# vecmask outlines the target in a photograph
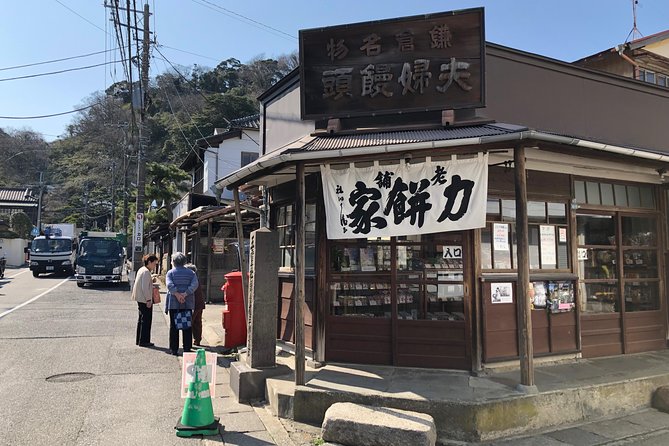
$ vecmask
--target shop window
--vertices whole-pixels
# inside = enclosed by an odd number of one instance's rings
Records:
[[[382,318],[390,318],[392,314],[392,297],[390,273],[392,263],[390,239],[357,239],[333,241],[330,247],[329,259],[330,265],[328,272],[331,308],[331,315],[338,316]]]
[[[567,213],[565,203],[530,201],[528,205],[528,233],[530,270],[569,270],[569,248],[567,225]],[[481,230],[481,266],[483,270],[513,270],[517,268],[517,249],[514,200],[495,200],[501,203],[502,217],[492,214],[487,215],[487,227]],[[496,208],[489,204],[488,209]]]
[[[278,206],[275,219],[275,228],[279,234],[280,260],[280,268],[284,271],[292,271],[295,266],[295,219],[294,204]],[[305,272],[309,273],[313,273],[315,268],[316,242],[316,235],[315,231],[316,221],[316,204],[307,203],[305,209]]]
[[[649,209],[654,209],[656,206],[652,187],[647,185],[627,185],[601,182],[585,181],[576,180],[574,183],[574,202],[579,203],[593,205],[598,205]]]
[[[611,313],[620,311],[620,302],[618,290],[618,252],[616,248],[616,221],[613,215],[577,215],[578,267],[581,290],[582,311],[588,313]]]
[[[378,239],[339,240],[332,243],[330,250],[328,285],[331,295],[331,316],[342,316],[392,318],[394,304],[398,320],[444,320],[457,321],[464,320],[464,272],[462,239],[460,233],[444,233],[407,236]]]
[[[659,277],[656,230],[656,218],[649,217],[621,216],[622,240],[623,277],[625,304],[625,312],[659,310],[660,305],[659,294]]]
[[[620,312],[622,308],[620,295],[624,296],[624,312],[659,310],[659,274],[656,229],[656,219],[651,216],[628,216],[616,213],[609,215],[577,215],[578,250],[578,268],[582,299],[582,311],[589,313],[603,313]]]

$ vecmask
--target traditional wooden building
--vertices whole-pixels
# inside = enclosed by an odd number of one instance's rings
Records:
[[[301,66],[261,96],[261,155],[258,160],[217,181],[218,188],[255,185],[268,192],[271,228],[279,232],[281,258],[277,339],[295,343],[295,305],[301,286],[296,259],[304,249],[304,328],[306,349],[318,361],[479,370],[489,364],[519,358],[519,306],[527,295],[534,355],[572,358],[622,354],[667,348],[667,190],[665,182],[669,161],[669,129],[662,120],[647,120],[650,115],[665,115],[669,104],[669,89],[490,43],[483,39],[481,9],[454,14],[434,15],[304,31],[301,35]],[[429,39],[448,30],[448,43],[431,47]],[[414,39],[407,43],[410,28]]]

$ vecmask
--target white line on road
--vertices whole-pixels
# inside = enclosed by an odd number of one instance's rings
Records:
[[[13,278],[30,271],[29,269],[26,269],[14,275],[10,276],[5,275],[5,279],[8,279]]]
[[[57,288],[68,281],[70,279],[66,279],[44,292],[21,304],[15,307],[0,314],[0,319],[16,310],[21,308],[33,302]]]

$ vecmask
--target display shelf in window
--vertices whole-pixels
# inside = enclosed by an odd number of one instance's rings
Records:
[[[331,250],[331,271],[346,273],[350,272],[355,273],[367,272],[390,271],[391,267],[391,251],[389,245],[370,245],[366,246],[334,246]]]
[[[652,249],[636,249],[632,250],[625,250],[623,253],[623,275],[626,279],[649,278],[658,278],[657,261],[657,251]]]
[[[543,308],[553,313],[568,312],[574,310],[575,306],[574,289],[574,284],[570,281],[536,281],[532,283],[534,292],[534,296],[532,304],[535,309],[539,309]]]
[[[459,246],[449,246],[437,245],[433,247],[418,245],[397,245],[397,268],[401,271],[418,271],[434,269],[449,269],[462,270],[463,266],[461,255],[462,248]],[[454,254],[451,250],[458,250],[458,255]]]
[[[429,320],[464,320],[464,287],[462,284],[448,283],[440,283],[436,284],[426,284],[427,312],[425,318]]]
[[[331,314],[335,316],[348,316],[378,318],[391,318],[391,300],[390,285],[386,283],[354,282],[347,282],[343,281],[339,282],[330,283],[331,303]]]
[[[611,249],[591,248],[579,248],[579,260],[580,276],[585,279],[600,279],[609,280],[617,278],[617,255],[616,251]]]
[[[403,283],[398,285],[396,290],[397,296],[397,302],[398,318],[411,320],[424,319],[423,308],[422,285],[416,284]]]
[[[640,311],[650,311],[659,310],[660,306],[659,293],[659,282],[626,281],[624,290],[625,302],[625,311],[631,312]]]

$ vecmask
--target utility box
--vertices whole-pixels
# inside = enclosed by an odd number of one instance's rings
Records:
[[[222,313],[222,323],[225,330],[224,345],[227,348],[231,348],[246,345],[247,334],[246,319],[246,311],[244,307],[242,276],[242,272],[232,272],[225,275],[226,282],[222,287],[226,304]]]

